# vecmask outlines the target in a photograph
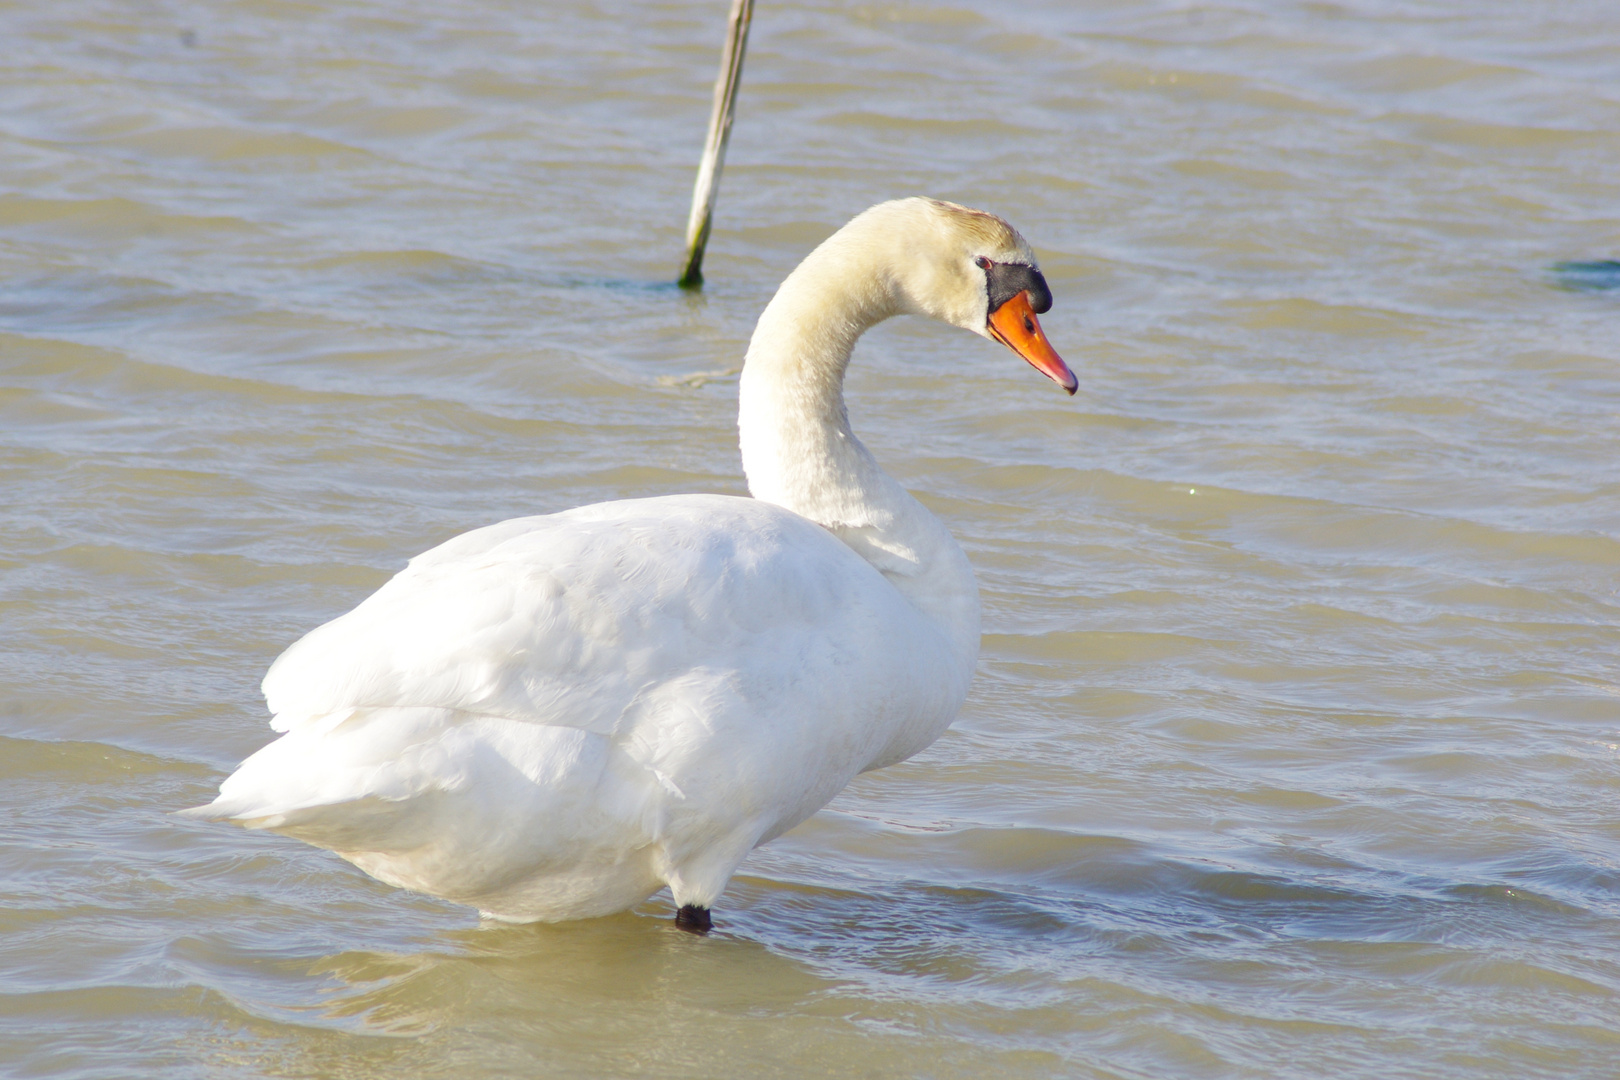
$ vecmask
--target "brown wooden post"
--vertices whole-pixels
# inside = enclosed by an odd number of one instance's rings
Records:
[[[710,233],[715,200],[732,123],[734,107],[739,86],[754,0],[733,0],[727,36],[715,89],[706,145],[697,175],[686,234],[686,258],[678,284],[687,288],[701,287],[702,282],[701,265]]]

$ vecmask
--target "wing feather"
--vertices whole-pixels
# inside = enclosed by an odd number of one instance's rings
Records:
[[[857,648],[872,604],[904,603],[878,572],[824,529],[789,512],[755,500],[720,496],[679,496],[598,504],[558,514],[507,521],[462,535],[423,554],[355,609],[307,634],[273,663],[262,684],[278,730],[289,731],[356,708],[425,707],[613,733],[642,690],[700,667],[744,665],[768,680],[773,669],[786,676],[801,662],[810,637],[845,636]]]

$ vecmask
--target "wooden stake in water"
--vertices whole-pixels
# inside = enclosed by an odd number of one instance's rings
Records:
[[[727,36],[715,89],[706,145],[698,172],[686,234],[686,259],[678,285],[689,288],[702,286],[701,265],[710,233],[714,206],[725,153],[729,138],[753,7],[753,0],[733,0]]]

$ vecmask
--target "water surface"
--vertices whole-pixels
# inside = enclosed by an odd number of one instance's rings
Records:
[[[61,2],[0,5],[0,589],[0,1061],[21,1077],[152,1076],[1609,1077],[1620,1053],[1620,307],[1602,268],[1620,256],[1620,8],[1604,3],[1283,2],[761,3],[701,295],[670,288],[724,22],[724,3]],[[481,925],[473,912],[391,889],[298,842],[174,819],[270,736],[256,682],[281,648],[358,601],[420,550],[481,523],[616,497],[744,489],[734,441],[736,373],[753,321],[780,279],[813,244],[872,201],[919,192],[1003,212],[1037,247],[1057,301],[1044,325],[1082,380],[1072,401],[1001,349],[941,326],[896,321],[868,336],[849,377],[853,422],[882,460],[949,523],[979,570],[985,605],[984,660],[962,719],[926,754],[858,781],[824,812],[747,861],[705,941],[671,929],[666,897],[619,917],[548,928]]]

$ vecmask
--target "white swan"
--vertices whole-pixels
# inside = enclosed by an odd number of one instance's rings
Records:
[[[942,524],[886,474],[849,428],[841,388],[854,342],[870,326],[899,313],[925,314],[1004,342],[1073,394],[1076,381],[1035,322],[1051,300],[1028,244],[997,216],[919,197],[873,206],[823,243],[790,274],[760,318],[741,374],[739,430],[743,461],[753,499],[701,494],[621,501],[504,522],[461,535],[421,555],[361,605],[297,641],[271,667],[262,684],[279,738],[244,761],[211,804],[184,813],[283,833],[332,850],[383,882],[467,904],[503,921],[564,920],[621,911],[669,885],[683,928],[707,931],[712,906],[746,853],[813,815],[858,773],[898,762],[928,746],[956,717],[975,667],[979,644],[979,596],[970,564]]]

